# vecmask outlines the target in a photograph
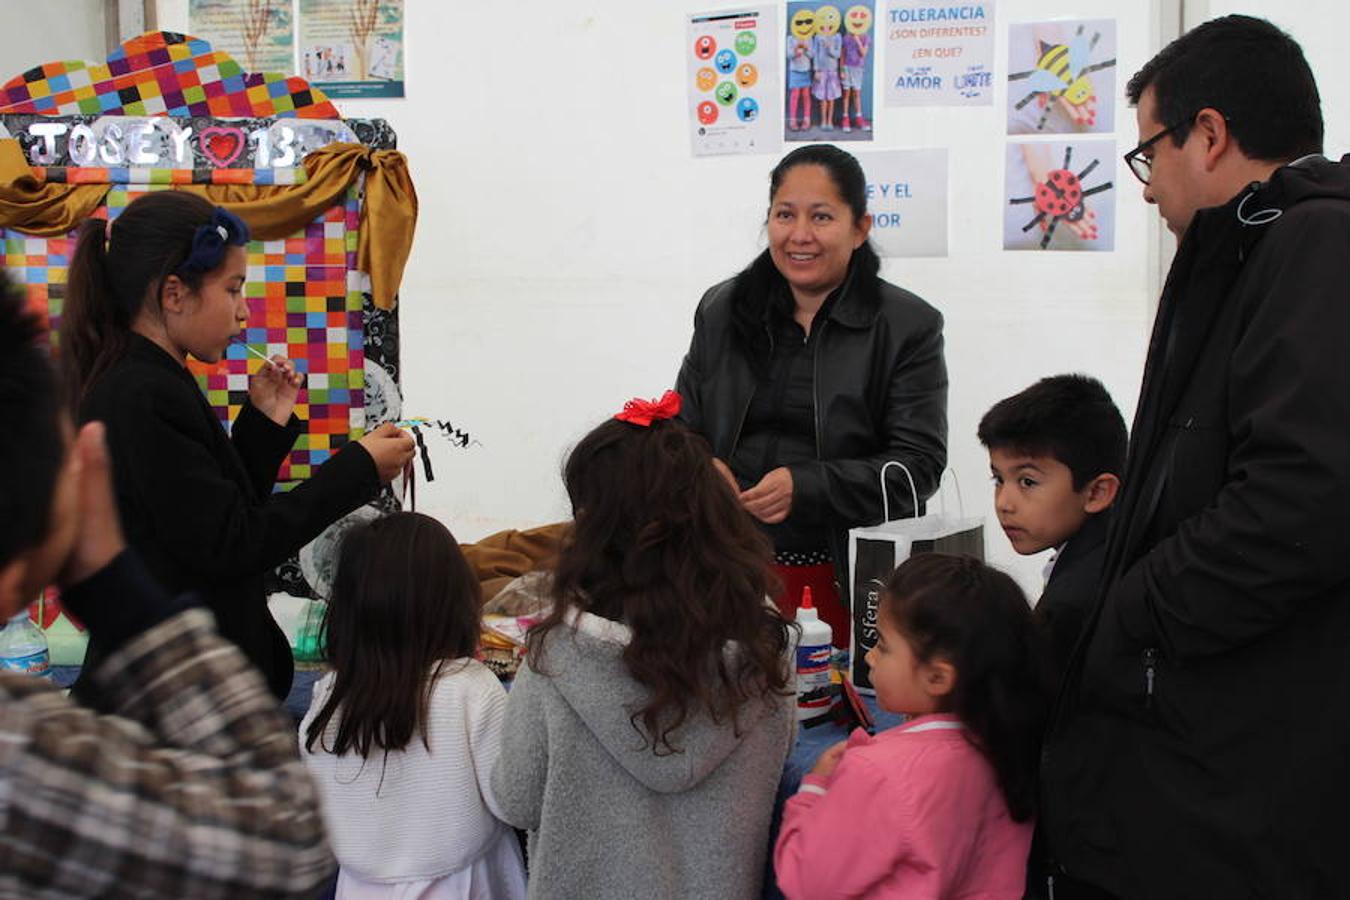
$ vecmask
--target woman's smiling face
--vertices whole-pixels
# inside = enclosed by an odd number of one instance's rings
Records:
[[[794,297],[823,297],[843,282],[853,253],[866,239],[871,223],[870,215],[855,219],[853,211],[841,195],[825,167],[816,164],[804,163],[793,167],[784,175],[772,198],[767,226],[770,254],[775,265],[793,289]]]

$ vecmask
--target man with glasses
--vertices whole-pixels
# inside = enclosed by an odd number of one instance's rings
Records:
[[[1318,90],[1298,44],[1267,21],[1231,15],[1202,25],[1167,46],[1133,77],[1126,90],[1137,111],[1140,145],[1124,157],[1180,244],[1157,311],[1124,478],[1095,607],[1070,668],[1043,754],[1043,825],[1054,897],[1190,898],[1231,897],[1325,898],[1350,896],[1344,815],[1350,807],[1350,298],[1350,156],[1336,164],[1321,157],[1323,129]]]

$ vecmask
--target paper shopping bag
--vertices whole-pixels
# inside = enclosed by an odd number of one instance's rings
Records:
[[[877,615],[881,592],[894,569],[911,556],[925,552],[936,552],[984,558],[983,519],[948,515],[944,512],[885,522],[875,526],[852,528],[849,533],[850,607],[853,619],[850,659],[850,676],[855,687],[862,693],[874,694],[865,657],[877,641]]]

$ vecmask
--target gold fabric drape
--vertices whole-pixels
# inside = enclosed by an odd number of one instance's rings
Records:
[[[303,161],[308,178],[301,184],[272,186],[203,184],[176,185],[172,188],[195,193],[231,210],[248,223],[255,239],[268,240],[291,236],[341,199],[348,186],[365,172],[365,193],[359,230],[357,268],[370,274],[373,302],[382,309],[392,309],[410,251],[419,207],[403,153],[389,150],[373,150],[357,143],[336,143],[309,153]],[[99,206],[110,186],[103,184],[57,184],[41,182],[34,176],[16,140],[0,140],[0,224],[42,237],[62,236],[73,230]]]
[[[354,143],[335,143],[311,152],[303,161],[308,177],[303,184],[279,186],[236,185],[182,185],[177,188],[197,193],[234,212],[248,223],[256,239],[268,240],[291,236],[341,199],[346,189],[363,172],[367,173],[358,242],[357,268],[370,274],[374,304],[382,309],[392,309],[412,242],[418,207],[416,194],[407,170],[406,157],[397,151],[372,149]]]
[[[17,140],[11,138],[0,140],[0,226],[14,228],[39,237],[64,236],[77,227],[100,205],[110,186],[102,184],[76,185],[44,183],[35,176]]]

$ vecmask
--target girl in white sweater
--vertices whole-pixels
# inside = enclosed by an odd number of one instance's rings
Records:
[[[477,581],[447,528],[428,516],[400,512],[355,528],[344,539],[324,626],[326,659],[333,670],[316,684],[311,706],[301,726],[304,759],[318,786],[340,871],[337,898],[418,898],[424,900],[510,900],[525,895],[525,876],[519,842],[499,817],[487,784],[499,753],[505,693],[495,676],[473,657],[479,635],[481,593]]]

